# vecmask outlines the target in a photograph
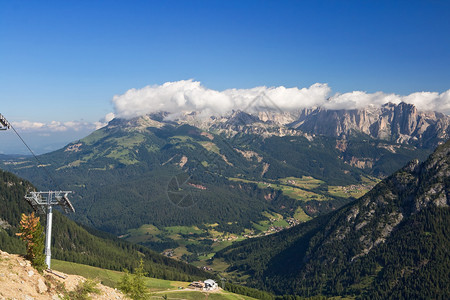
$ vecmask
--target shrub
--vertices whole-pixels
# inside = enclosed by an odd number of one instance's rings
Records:
[[[99,294],[102,292],[96,287],[98,283],[90,279],[88,279],[83,282],[78,284],[76,288],[72,291],[68,292],[64,295],[64,299],[77,300],[87,300],[92,298],[88,295],[91,294]]]
[[[118,288],[129,297],[134,300],[141,300],[148,299],[149,297],[148,291],[144,281],[146,273],[144,271],[143,260],[141,259],[138,267],[132,275],[126,270],[119,283]]]

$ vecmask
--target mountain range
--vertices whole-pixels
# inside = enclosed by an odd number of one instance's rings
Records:
[[[449,117],[443,114],[417,111],[414,106],[403,103],[396,105],[390,104],[379,108],[369,107],[364,109],[331,111],[320,108],[292,112],[266,111],[263,103],[258,103],[247,112],[235,111],[228,115],[204,118],[200,113],[192,112],[173,116],[163,112],[129,119],[114,119],[105,127],[56,151],[39,156],[39,164],[31,157],[2,159],[1,167],[31,181],[41,189],[74,190],[73,202],[78,212],[71,217],[84,224],[142,244],[161,252],[168,249],[175,249],[173,255],[178,258],[203,261],[225,246],[228,242],[278,231],[335,210],[361,196],[380,180],[414,159],[424,160],[448,135]]]
[[[347,109],[334,110],[326,109],[322,107],[308,108],[292,112],[283,112],[279,110],[268,110],[263,106],[251,107],[247,109],[252,112],[234,111],[226,116],[212,117],[199,123],[195,113],[187,114],[178,117],[177,121],[183,121],[209,131],[224,132],[230,135],[244,132],[249,133],[284,136],[285,135],[320,135],[345,139],[347,137],[365,135],[372,138],[403,144],[408,144],[426,148],[434,148],[449,138],[450,117],[442,113],[419,111],[414,105],[402,102],[398,104],[388,103],[380,107],[373,106],[357,109],[345,110]]]

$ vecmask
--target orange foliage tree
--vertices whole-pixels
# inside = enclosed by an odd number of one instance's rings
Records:
[[[45,256],[43,252],[44,248],[44,240],[43,229],[40,223],[40,218],[34,215],[34,211],[29,215],[22,214],[20,224],[20,232],[15,234],[18,236],[24,241],[26,242],[27,253],[26,258],[31,261],[32,265],[40,272],[44,270],[46,266],[45,261]]]

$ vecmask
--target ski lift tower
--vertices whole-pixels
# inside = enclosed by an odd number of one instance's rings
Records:
[[[50,270],[51,258],[51,241],[52,219],[52,210],[54,205],[58,205],[62,207],[66,213],[75,212],[75,210],[68,198],[68,194],[72,193],[72,191],[49,191],[45,192],[31,192],[24,197],[30,204],[36,212],[42,214],[47,213],[46,231],[45,250],[46,259],[45,262]],[[27,147],[33,155],[37,159],[35,155],[24,141],[2,114],[0,114],[0,130],[7,130],[12,128]]]
[[[75,212],[75,210],[67,196],[73,191],[48,191],[46,192],[31,192],[25,196],[26,199],[30,204],[36,212],[42,214],[47,213],[46,231],[45,240],[45,253],[46,257],[45,262],[50,270],[51,258],[51,242],[52,220],[52,212],[53,206],[58,205],[62,207],[66,213]]]
[[[2,114],[0,114],[0,130],[6,130],[11,128],[11,125],[10,124]]]

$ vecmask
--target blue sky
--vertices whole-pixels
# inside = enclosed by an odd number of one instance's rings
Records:
[[[34,122],[96,122],[114,109],[111,99],[131,89],[173,81],[193,79],[210,89],[221,91],[232,88],[251,88],[258,86],[308,87],[315,83],[326,83],[336,92],[342,93],[359,90],[371,93],[378,91],[403,95],[421,91],[444,92],[450,88],[450,1],[344,1],[136,1],[0,1],[0,112],[13,122],[27,121]],[[73,135],[84,135],[84,130]]]

